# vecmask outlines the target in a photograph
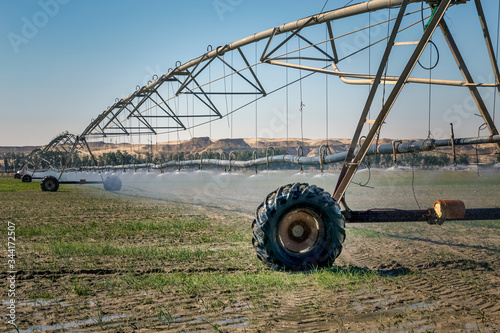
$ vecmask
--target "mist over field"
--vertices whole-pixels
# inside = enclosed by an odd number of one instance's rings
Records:
[[[77,173],[69,172],[63,175],[63,180],[96,180],[105,179],[111,175],[116,175],[122,180],[123,186],[120,195],[176,202],[181,202],[253,214],[256,208],[265,198],[267,194],[286,184],[298,182],[313,184],[323,188],[328,192],[332,193],[338,179],[338,170],[325,170],[322,174],[318,169],[304,171],[292,170],[279,171],[273,170],[261,170],[255,173],[254,169],[226,172],[222,169],[199,170],[189,169],[157,171],[134,170],[111,172],[85,172]],[[421,170],[408,167],[394,167],[386,169],[363,169],[358,172],[347,192],[346,199],[351,209],[391,208],[406,209],[431,208],[434,201],[440,199],[458,199],[464,201],[467,208],[477,208],[496,207],[500,204],[494,188],[500,184],[500,168],[493,166],[479,168],[479,173],[474,166],[460,166],[455,170],[449,167],[436,170]]]

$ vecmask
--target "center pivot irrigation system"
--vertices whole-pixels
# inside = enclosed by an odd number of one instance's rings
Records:
[[[185,63],[177,62],[176,67],[161,76],[153,76],[152,80],[125,98],[117,100],[102,113],[79,135],[63,133],[45,147],[33,153],[30,158],[44,159],[60,172],[59,178],[48,176],[43,178],[41,188],[47,191],[56,191],[66,171],[143,168],[163,170],[170,167],[214,165],[232,168],[251,168],[272,163],[293,163],[301,165],[322,165],[344,162],[333,195],[313,185],[298,183],[285,185],[270,193],[256,210],[256,217],[252,225],[253,245],[261,262],[275,269],[303,270],[332,264],[341,251],[345,236],[345,222],[425,221],[431,224],[440,224],[449,219],[483,220],[500,218],[500,208],[466,209],[463,202],[455,200],[437,200],[432,208],[424,210],[384,210],[352,211],[347,205],[344,195],[360,164],[369,155],[413,153],[432,150],[438,147],[480,144],[494,143],[500,147],[500,136],[479,90],[488,87],[495,90],[495,95],[500,92],[500,76],[495,52],[483,9],[481,0],[373,0],[311,16],[267,30],[215,49],[209,46],[203,55]],[[327,146],[322,146],[317,157],[279,155],[245,161],[230,159],[208,159],[176,160],[138,165],[99,166],[86,141],[95,138],[154,136],[193,130],[202,125],[211,126],[212,121],[225,118],[232,122],[233,113],[255,104],[256,116],[258,100],[279,91],[286,91],[288,104],[288,86],[299,83],[302,92],[302,80],[316,74],[332,76],[347,84],[368,86],[368,93],[349,148],[346,152],[330,154]],[[453,132],[450,139],[436,140],[429,134],[425,140],[378,145],[378,138],[382,126],[404,87],[409,83],[431,86],[446,86],[469,91],[491,135],[482,137],[454,139]],[[468,12],[467,23],[478,19],[482,30],[477,33],[490,60],[494,83],[476,83],[444,18],[453,15],[449,8],[463,5],[476,7]],[[431,40],[436,30],[440,30],[442,44],[449,49],[463,78],[458,80],[412,77],[426,46],[438,49],[437,42]],[[369,53],[368,63],[376,62],[373,73],[343,72],[340,67],[361,63],[358,56]],[[80,151],[85,151],[94,165],[76,168],[68,167],[71,157]],[[387,30],[387,34],[356,47],[351,46],[358,36],[374,30]],[[121,188],[121,180],[114,175],[102,180],[106,189],[114,191]],[[50,163],[45,155],[54,150],[70,156]],[[364,28],[351,29],[366,17],[369,23]],[[377,18],[385,17],[372,24],[371,20],[375,13],[386,13]],[[24,167],[19,177],[29,176],[29,167]],[[387,76],[389,61],[391,72],[396,70],[399,75]],[[287,80],[282,84],[274,87],[283,75]],[[289,70],[297,76],[290,81]],[[374,101],[381,96],[380,107]],[[347,42],[349,49],[338,46]],[[375,120],[368,119],[376,111]],[[425,69],[432,71],[435,65]]]

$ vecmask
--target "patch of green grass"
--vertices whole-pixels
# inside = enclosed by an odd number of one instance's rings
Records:
[[[180,262],[193,262],[208,259],[208,258],[229,260],[236,257],[240,256],[241,252],[236,250],[226,249],[217,250],[213,249],[187,248],[178,248],[174,247],[170,248],[157,246],[120,246],[109,243],[64,242],[57,242],[49,246],[49,251],[51,255],[55,255],[61,257],[72,257],[76,256],[82,258],[108,256],[118,256],[134,258],[140,258],[146,260],[164,260]]]
[[[306,283],[307,275],[302,274],[290,275],[285,273],[270,271],[264,271],[257,273],[238,272],[230,274],[219,272],[213,273],[203,272],[196,274],[185,272],[174,272],[166,274],[161,273],[144,275],[128,274],[120,277],[128,287],[138,290],[146,288],[154,288],[158,290],[162,290],[166,288],[176,292],[181,292],[190,295],[209,292],[217,288],[218,289],[233,291],[258,292],[272,288],[278,288],[283,291]]]
[[[86,296],[90,295],[90,288],[88,284],[81,280],[77,277],[76,276],[72,283],[72,291],[78,296]]]
[[[182,219],[177,218],[173,220],[168,222],[168,227],[174,230],[178,230],[184,232],[195,232],[206,229],[210,227],[210,222],[205,215],[194,219],[190,218],[186,219],[187,218],[180,218]]]
[[[238,225],[224,226],[213,226],[211,221],[205,215],[185,217],[181,214],[172,216],[168,213],[161,217],[126,220],[126,218],[110,221],[99,221],[91,216],[69,224],[62,224],[58,221],[42,224],[20,224],[17,231],[18,236],[31,237],[43,236],[59,240],[63,237],[64,241],[82,241],[89,237],[95,240],[110,239],[117,239],[121,237],[141,236],[169,239],[176,243],[209,243],[232,242],[245,242],[250,240],[250,233],[244,233]],[[131,212],[127,218],[132,218],[142,212]]]
[[[252,236],[250,231],[249,233],[249,229],[244,232],[241,230],[237,230],[236,231],[234,227],[226,226],[218,226],[214,231],[214,235],[220,235],[222,239],[226,242],[245,242],[250,243]],[[212,239],[206,239],[207,242],[211,240]]]
[[[237,272],[230,274],[219,272],[212,273],[202,272],[197,274],[182,272],[163,273],[143,275],[129,274],[119,277],[125,286],[137,290],[153,288],[163,293],[165,289],[179,293],[190,295],[210,292],[212,290],[225,290],[231,292],[238,292],[242,291],[251,294],[259,294],[264,291],[278,290],[282,292],[302,287],[335,289],[346,288],[354,290],[373,284],[375,280],[381,278],[377,272],[354,267],[342,268],[335,268],[317,270],[307,273],[290,274],[285,272],[280,272],[265,270],[254,273],[246,272]]]
[[[475,221],[468,221],[462,220],[464,221],[448,221],[444,223],[452,225],[457,225],[475,228],[499,229],[500,229],[500,220],[495,220]]]
[[[25,225],[23,224],[18,227],[16,232],[18,236],[25,236],[29,237],[38,236],[46,236],[51,235],[49,236],[59,237],[68,234],[72,234],[79,233],[80,229],[84,229],[83,227],[79,228],[74,226],[66,225],[61,226],[53,225],[44,225],[40,226],[34,225]]]
[[[40,181],[35,180],[31,182],[22,182],[21,179],[14,179],[13,175],[2,175],[0,178],[0,192],[30,192],[41,191],[40,185]],[[71,186],[71,185],[60,185],[59,191],[63,190],[64,192],[73,191],[84,191],[89,189],[82,186]]]
[[[99,223],[95,221],[84,222],[84,224],[76,225],[55,225],[51,224],[39,225],[21,225],[18,230],[19,235],[31,237],[34,236],[41,236],[58,237],[67,235],[74,240],[78,240],[84,237],[101,238],[105,237],[110,238],[120,236],[138,235],[142,232],[160,232],[166,230],[168,227],[167,223],[156,221],[145,221],[135,220],[133,221],[123,221]]]
[[[40,183],[38,182],[23,183],[20,179],[14,179],[13,174],[8,176],[0,176],[0,192],[7,192],[30,191],[41,191],[40,187]]]
[[[168,324],[168,327],[169,329],[171,324],[174,320],[174,318],[168,309],[163,306],[160,306],[158,310],[157,317],[160,321],[165,322]]]
[[[35,300],[44,299],[42,300],[52,299],[53,297],[53,295],[48,291],[40,291],[36,290],[29,294],[29,299]]]
[[[356,237],[377,238],[387,237],[387,235],[385,235],[381,232],[369,229],[363,228],[362,228],[351,227],[346,229],[346,236],[347,238]]]
[[[213,232],[210,222],[206,216],[187,217],[179,216],[171,217],[155,220],[118,221],[113,223],[109,223],[101,226],[101,231],[108,236],[114,237],[154,233],[156,236],[169,237],[174,240],[186,239],[201,243],[213,242],[215,238],[220,238],[218,234]]]
[[[376,280],[380,278],[380,274],[378,272],[356,267],[349,267],[345,268],[341,267],[331,267],[333,268],[324,269],[316,271],[313,275],[320,286],[331,289],[343,289],[356,290],[361,287],[374,285],[373,284]]]

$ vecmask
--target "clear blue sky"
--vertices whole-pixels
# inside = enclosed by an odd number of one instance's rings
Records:
[[[0,145],[42,145],[64,130],[79,133],[100,113],[118,97],[124,97],[131,93],[137,84],[142,85],[154,74],[163,74],[179,60],[183,63],[204,53],[207,45],[223,45],[269,28],[317,13],[322,9],[325,0],[286,0],[272,1],[250,0],[193,0],[175,1],[153,0],[134,1],[128,0],[22,0],[16,1],[0,0]],[[448,19],[468,61],[480,75],[489,75],[489,65],[479,32],[472,0],[466,6],[449,9]],[[330,136],[346,138],[351,135],[368,88],[350,87],[337,89],[338,79],[332,77],[329,82],[330,92]],[[472,111],[453,109],[452,104],[466,104],[467,91],[453,92],[449,89],[436,88],[433,92],[432,128],[444,129],[449,121],[460,122],[458,136],[477,136],[477,128],[482,122]],[[402,94],[402,98],[414,98],[421,95],[421,107],[411,103],[399,104],[383,133],[384,137],[421,138],[427,136],[427,109],[422,107],[426,105],[427,87],[421,86]],[[304,137],[319,138],[324,137],[324,97],[323,78],[309,85],[312,98],[305,97],[307,116],[304,126]],[[442,57],[436,76],[442,74],[446,78],[461,79],[448,52],[439,45]],[[234,137],[253,137],[255,130],[249,124],[250,118],[237,115],[235,119]],[[483,1],[494,39],[496,39],[498,1]],[[259,101],[260,122],[267,122],[265,113],[282,106],[285,101],[274,98],[268,103]],[[297,115],[291,122],[290,137],[300,137]],[[325,11],[344,6],[348,1],[329,0]],[[485,99],[491,111],[493,103],[493,92],[490,88],[485,94]],[[289,108],[298,113],[299,99],[291,99]],[[229,137],[228,131],[219,129],[213,137]],[[418,71],[415,75],[426,77],[426,71]],[[195,135],[206,135],[206,130],[200,129]],[[220,3],[227,5],[226,11],[221,11]],[[476,40],[468,40],[474,34]],[[277,136],[285,136],[282,130]]]

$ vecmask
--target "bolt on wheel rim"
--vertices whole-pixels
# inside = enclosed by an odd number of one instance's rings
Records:
[[[295,253],[304,253],[310,251],[315,245],[319,237],[320,231],[323,225],[322,221],[318,214],[309,209],[303,208],[296,209],[286,214],[280,224],[278,231],[278,235],[281,243],[286,250]]]

